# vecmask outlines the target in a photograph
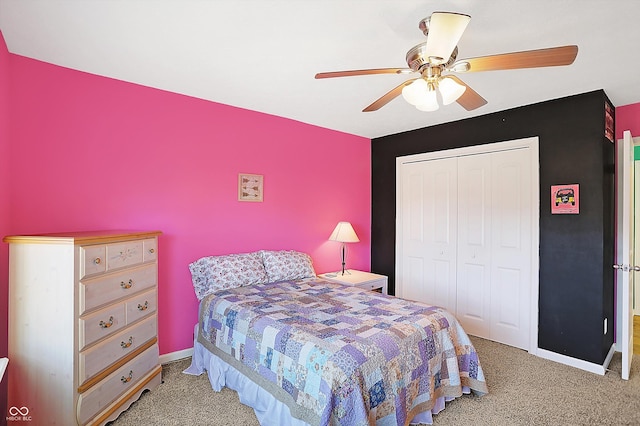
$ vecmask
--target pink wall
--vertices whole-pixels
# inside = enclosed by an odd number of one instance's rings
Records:
[[[630,130],[633,137],[640,136],[640,103],[636,103],[624,106],[617,107],[615,112],[616,122],[616,140],[622,139],[623,130]]]
[[[370,263],[370,140],[289,120],[79,72],[17,56],[11,55],[13,98],[11,104],[12,113],[11,172],[13,179],[10,195],[12,234],[98,229],[132,229],[161,230],[159,276],[159,335],[161,355],[191,347],[193,326],[197,321],[197,306],[187,265],[202,256],[267,249],[294,249],[310,253],[318,273],[340,268],[338,243],[326,241],[338,220],[351,221],[362,242],[350,246],[349,267],[368,270]],[[264,175],[264,203],[237,202],[238,172]]]
[[[0,32],[0,236],[9,232],[9,201],[10,176],[8,171],[9,167],[9,122],[9,68],[10,56],[7,50],[2,34]],[[8,301],[8,274],[6,273],[8,265],[8,250],[5,244],[0,243],[0,357],[5,357],[8,353],[7,341]],[[7,385],[7,380],[3,380],[0,384],[0,419],[4,419],[7,409],[6,405]]]

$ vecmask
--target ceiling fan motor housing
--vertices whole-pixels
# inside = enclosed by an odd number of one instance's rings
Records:
[[[414,71],[424,74],[425,67],[434,69],[438,68],[438,74],[440,74],[442,70],[455,62],[458,52],[458,48],[455,47],[450,57],[446,63],[443,63],[442,58],[438,58],[427,56],[426,47],[427,43],[425,42],[415,46],[407,52],[406,59],[408,66]]]

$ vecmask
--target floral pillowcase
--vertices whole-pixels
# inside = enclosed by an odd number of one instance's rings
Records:
[[[234,254],[204,257],[190,264],[189,268],[191,272],[194,289],[197,297],[201,301],[206,295],[220,290],[268,282],[267,274],[263,264],[262,255],[258,252],[251,253]]]
[[[264,265],[269,282],[273,282],[300,279],[310,277],[316,276],[313,266],[311,257],[305,253],[295,251],[291,250],[273,251],[262,250],[261,252]]]

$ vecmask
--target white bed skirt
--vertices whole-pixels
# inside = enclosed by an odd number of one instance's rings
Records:
[[[246,377],[236,369],[213,354],[197,341],[198,331],[197,324],[194,333],[194,348],[191,365],[183,373],[194,375],[200,375],[206,371],[213,390],[220,391],[225,386],[237,392],[241,403],[253,408],[259,422],[263,426],[309,426],[306,422],[291,416],[288,406],[274,398],[271,394]],[[454,399],[453,397],[447,398],[442,397],[437,400],[433,409],[420,413],[413,418],[411,425],[424,424],[433,425],[432,414],[436,414],[445,409],[445,402]],[[463,394],[469,394],[471,390],[467,387],[463,387]]]

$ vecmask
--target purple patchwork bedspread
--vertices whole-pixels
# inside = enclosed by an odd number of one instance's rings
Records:
[[[407,425],[417,413],[431,409],[437,397],[458,397],[465,385],[477,394],[487,393],[486,382],[474,347],[454,316],[444,309],[316,279],[307,281],[263,284],[224,290],[208,296],[201,301],[198,340],[213,353],[226,361],[288,406],[293,416],[313,425]]]

